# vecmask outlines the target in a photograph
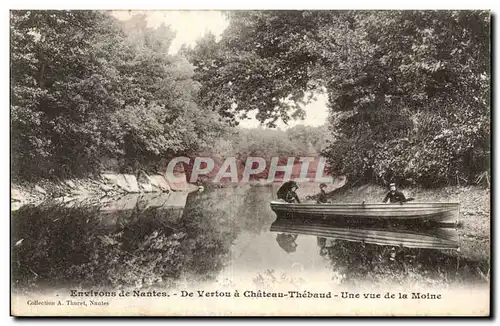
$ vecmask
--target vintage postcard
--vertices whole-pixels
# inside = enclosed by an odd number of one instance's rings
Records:
[[[491,223],[490,196],[491,160],[491,12],[479,10],[243,10],[233,11],[113,10],[10,10],[11,238],[11,316],[490,316]]]

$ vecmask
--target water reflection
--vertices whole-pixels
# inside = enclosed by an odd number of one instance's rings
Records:
[[[485,283],[484,279],[478,271],[489,269],[488,261],[470,259],[461,255],[459,233],[456,228],[426,226],[385,223],[373,223],[369,225],[342,223],[332,221],[313,219],[290,219],[280,216],[271,224],[270,231],[275,232],[279,235],[295,233],[294,242],[300,237],[316,236],[317,254],[331,261],[331,266],[334,277],[341,283],[350,284],[369,283],[374,285],[387,284],[393,282],[404,284],[417,282],[421,284],[440,285],[458,282],[472,282]],[[294,251],[298,250],[296,245]]]
[[[384,245],[400,246],[414,248],[443,249],[459,249],[459,235],[456,228],[448,228],[436,226],[419,225],[411,224],[395,224],[384,221],[380,223],[362,224],[340,223],[334,220],[302,219],[289,219],[285,217],[279,217],[271,226],[270,230],[276,232],[291,232],[341,240]],[[322,243],[326,241],[321,240]]]
[[[239,233],[244,229],[251,233],[259,233],[270,226],[269,211],[262,216],[263,210],[247,208],[257,206],[255,201],[262,201],[262,190],[250,188],[240,188],[180,194],[172,196],[128,196],[113,200],[79,203],[48,203],[37,206],[25,206],[12,213],[12,281],[16,287],[30,289],[44,287],[84,287],[95,286],[119,288],[128,287],[138,288],[174,286],[181,277],[192,283],[215,280],[221,269],[228,265],[231,259],[230,250]]]
[[[297,243],[295,242],[298,236],[298,234],[281,233],[276,236],[276,240],[279,245],[285,252],[289,253],[294,252],[296,251]]]
[[[149,209],[140,212],[136,210],[116,212],[113,214],[117,223],[109,223],[109,214],[100,212],[99,207],[76,207],[40,206],[38,207],[24,207],[14,214],[12,224],[13,235],[12,258],[12,280],[15,285],[23,288],[60,287],[68,286],[75,287],[101,286],[124,287],[140,287],[162,282],[169,283],[178,275],[183,263],[182,243],[185,233],[181,230],[162,223],[166,212]],[[23,238],[21,245],[14,245]]]
[[[205,208],[205,215],[196,201],[185,210],[181,205],[172,205],[175,201],[164,198],[154,201],[146,201],[130,197],[99,205],[58,205],[48,204],[35,207],[29,206],[23,207],[12,214],[12,280],[16,286],[23,288],[75,286],[128,287],[172,286],[182,273],[187,270],[193,275],[208,276],[221,268],[221,261],[231,242],[232,230],[222,229],[214,217],[224,218],[219,210],[216,214],[210,214],[210,208]],[[210,199],[206,198],[204,202],[210,207]]]
[[[320,223],[306,220],[301,223],[279,220],[271,209],[269,203],[273,190],[269,187],[238,187],[194,192],[180,199],[155,195],[106,200],[89,201],[84,203],[48,203],[38,206],[25,206],[12,213],[11,262],[14,288],[31,290],[43,287],[58,288],[68,287],[77,288],[130,288],[173,287],[187,283],[194,285],[204,282],[213,283],[221,280],[233,284],[249,282],[258,275],[281,275],[281,271],[293,279],[310,277],[318,282],[318,274],[331,278],[338,274],[341,282],[367,280],[375,284],[386,281],[411,281],[415,279],[449,284],[455,280],[481,281],[476,270],[488,271],[488,260],[475,260],[456,252],[457,230],[436,231],[411,229],[402,230],[393,225],[386,225],[384,231],[373,225],[368,229],[325,226]],[[383,243],[387,238],[394,239],[395,232],[397,243]],[[415,237],[423,237],[425,241],[416,241]],[[389,238],[387,232],[393,233]]]

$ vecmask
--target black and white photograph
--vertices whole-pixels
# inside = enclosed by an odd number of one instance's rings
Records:
[[[10,118],[10,314],[17,317],[44,316],[491,316],[491,195],[492,13],[488,10],[304,10],[149,10],[13,9],[9,11]]]

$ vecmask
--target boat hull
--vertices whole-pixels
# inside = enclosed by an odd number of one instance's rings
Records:
[[[305,217],[310,218],[329,219],[333,218],[338,219],[365,220],[370,219],[380,220],[411,221],[419,221],[445,223],[458,223],[460,203],[417,203],[413,202],[400,204],[363,204],[349,203],[327,204],[312,204],[306,203],[296,204],[274,201],[270,203],[272,209],[278,216],[288,218]]]

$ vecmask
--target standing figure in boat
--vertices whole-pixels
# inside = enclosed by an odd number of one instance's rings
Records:
[[[297,182],[293,181],[288,181],[283,184],[278,191],[277,194],[278,199],[281,199],[289,203],[300,203],[300,201],[296,192],[298,188]]]
[[[319,194],[317,199],[317,203],[328,203],[327,194],[325,188],[326,190],[327,186],[325,183],[321,183],[319,187],[320,189],[320,194]]]
[[[385,197],[383,201],[385,203],[399,203],[397,202],[403,203],[407,201],[407,200],[403,193],[401,192],[396,189],[396,184],[391,182],[390,186],[390,190]]]

